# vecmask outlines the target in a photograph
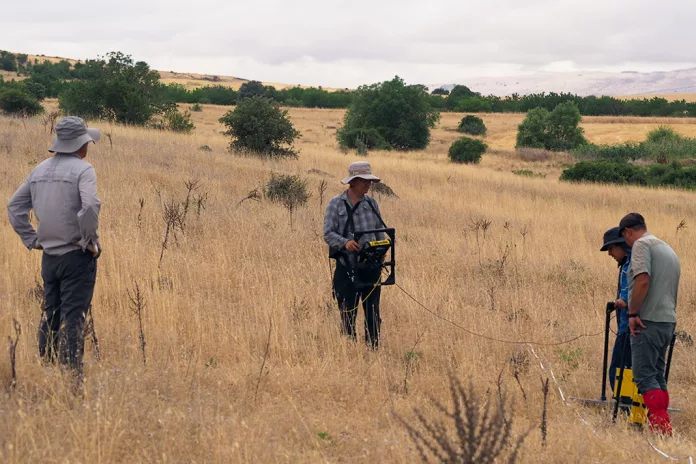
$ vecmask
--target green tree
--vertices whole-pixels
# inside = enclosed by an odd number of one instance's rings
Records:
[[[460,85],[455,85],[453,89],[450,92],[447,98],[447,108],[454,109],[461,100],[467,98],[471,98],[480,97],[479,93],[474,92],[466,86]]]
[[[80,71],[84,78],[70,82],[59,96],[60,108],[66,113],[94,119],[108,119],[127,124],[143,125],[149,122],[153,116],[161,114],[173,107],[173,103],[167,100],[157,71],[151,70],[148,64],[142,61],[134,63],[131,57],[120,52],[111,52],[104,58],[86,61]]]
[[[229,148],[234,151],[247,151],[261,156],[278,157],[297,157],[297,152],[293,149],[292,144],[301,135],[293,126],[289,119],[287,110],[281,110],[277,102],[264,97],[250,97],[240,101],[235,108],[224,115],[219,121],[227,127],[225,134],[233,137]]]
[[[486,127],[483,120],[480,117],[472,115],[466,115],[460,122],[456,131],[472,135],[485,135],[487,131]]]
[[[526,147],[541,148],[556,151],[570,150],[588,143],[583,134],[583,130],[579,125],[581,118],[577,105],[571,100],[558,105],[551,113],[544,108],[536,108],[529,111],[525,119],[518,126],[516,147]]]
[[[238,103],[247,98],[256,97],[262,97],[266,96],[267,90],[262,83],[258,81],[253,80],[243,83],[238,91],[237,96],[237,103]]]
[[[487,144],[486,144],[480,140],[467,137],[463,137],[450,145],[448,156],[449,154],[450,161],[457,163],[472,164],[477,164],[480,162],[482,155],[487,150]]]
[[[421,85],[407,85],[397,75],[393,80],[361,87],[354,92],[353,99],[344,118],[344,126],[337,131],[337,140],[342,147],[355,148],[356,133],[372,134],[375,130],[386,143],[385,148],[400,150],[425,149],[430,141],[430,131],[439,119],[439,112],[429,105],[429,96],[425,87]]]
[[[15,115],[26,115],[31,116],[42,113],[44,110],[42,106],[35,98],[25,91],[17,87],[2,87],[0,90],[0,110],[8,114]]]
[[[547,149],[557,151],[568,150],[587,143],[583,134],[583,130],[579,125],[581,121],[581,116],[577,105],[573,101],[568,101],[558,105],[547,117],[548,138]]]
[[[450,94],[450,91],[443,88],[436,88],[430,93],[433,95],[441,95],[446,96]]]
[[[16,56],[12,53],[0,49],[0,69],[5,71],[14,72],[18,70],[17,64],[17,60]]]

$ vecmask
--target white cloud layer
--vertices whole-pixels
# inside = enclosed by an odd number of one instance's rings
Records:
[[[696,2],[680,0],[542,0],[437,0],[430,2],[408,0],[298,1],[264,0],[249,1],[197,0],[124,0],[112,2],[37,0],[4,4],[0,18],[0,49],[84,59],[118,49],[159,69],[227,75],[277,82],[346,87],[388,79],[397,74],[412,83],[464,82],[465,77],[518,74],[540,70],[630,70],[647,71],[696,66],[691,44],[696,43],[696,30],[691,23],[696,16]]]

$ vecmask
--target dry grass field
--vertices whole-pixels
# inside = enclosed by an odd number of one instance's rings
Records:
[[[10,389],[10,362],[5,348],[0,355],[0,462],[86,462],[309,462],[412,463],[420,458],[396,416],[412,420],[415,407],[432,419],[444,418],[431,399],[448,402],[448,372],[472,383],[479,394],[497,396],[498,387],[513,396],[514,435],[533,427],[522,448],[521,462],[669,462],[650,448],[645,435],[608,419],[607,412],[564,403],[553,383],[549,398],[547,447],[542,447],[539,427],[542,411],[541,381],[553,371],[566,396],[598,397],[601,374],[603,307],[615,291],[616,265],[599,250],[602,233],[628,211],[643,212],[652,231],[672,244],[682,261],[678,328],[696,337],[694,310],[696,303],[696,204],[693,192],[571,185],[558,182],[563,157],[526,163],[512,150],[519,115],[485,115],[491,149],[479,166],[452,166],[445,157],[460,115],[444,115],[429,149],[416,153],[370,152],[368,161],[400,198],[378,198],[386,222],[398,230],[398,283],[428,308],[468,329],[494,338],[554,344],[582,334],[589,335],[562,346],[534,345],[547,370],[542,369],[526,344],[513,345],[475,337],[425,312],[395,286],[382,289],[383,345],[376,353],[339,335],[339,316],[331,301],[329,266],[321,234],[323,209],[318,187],[323,179],[330,184],[326,196],[341,192],[340,179],[355,155],[338,151],[333,136],[344,112],[295,109],[289,112],[301,134],[299,160],[268,161],[231,155],[217,120],[226,109],[206,105],[202,113],[193,113],[197,129],[191,136],[102,124],[112,138],[92,147],[88,159],[97,169],[102,210],[100,226],[103,248],[93,309],[101,356],[97,361],[91,341],[86,344],[84,397],[74,396],[59,369],[40,366],[35,333],[41,310],[34,291],[39,278],[40,254],[25,250],[5,219],[0,224],[0,336],[11,337],[13,318],[23,327],[17,350],[17,385]],[[0,196],[7,200],[36,163],[46,158],[50,137],[39,118],[23,121],[0,117]],[[651,438],[656,446],[679,459],[696,452],[696,346],[677,344],[670,381],[672,404],[684,411],[673,415],[676,434],[672,439]],[[266,200],[239,202],[274,173],[297,173],[307,179],[313,195],[308,205],[296,211],[292,229],[287,210]],[[185,181],[200,180],[196,195],[208,195],[203,208],[190,210],[184,232],[168,245],[158,266],[164,230],[163,205],[185,200]],[[591,141],[638,140],[664,121],[593,118],[583,123]],[[128,298],[136,285],[143,291],[147,364],[142,362],[137,321]],[[527,179],[510,173],[517,168],[548,174],[545,179]],[[696,134],[692,120],[674,128],[688,135]],[[519,371],[519,384],[512,375],[512,356]],[[474,224],[491,221],[485,232]]]

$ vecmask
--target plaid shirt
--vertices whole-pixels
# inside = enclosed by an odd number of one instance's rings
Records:
[[[352,230],[348,230],[345,237],[343,234],[348,220],[348,213],[345,202],[346,201],[351,204],[346,191],[330,200],[327,207],[324,222],[324,239],[329,246],[340,249],[344,248],[347,241],[352,240],[354,235]],[[368,202],[372,204],[377,212],[381,215],[378,204],[374,198],[366,196],[354,206],[355,210],[353,214],[353,223],[356,232],[375,229],[380,229],[385,227],[373,210]],[[376,234],[369,234],[363,235],[360,239],[360,244],[375,240],[382,240],[385,236],[384,232]]]

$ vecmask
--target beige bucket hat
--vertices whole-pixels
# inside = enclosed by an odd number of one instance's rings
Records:
[[[60,120],[57,124],[55,129],[56,135],[52,145],[49,149],[50,152],[65,153],[73,153],[80,149],[86,143],[91,142],[95,143],[100,140],[100,130],[96,128],[88,128],[84,120],[75,116],[69,116]]]
[[[373,174],[369,163],[365,161],[359,161],[351,163],[348,169],[348,176],[342,180],[342,184],[349,184],[352,179],[359,178],[379,182],[381,179]]]

